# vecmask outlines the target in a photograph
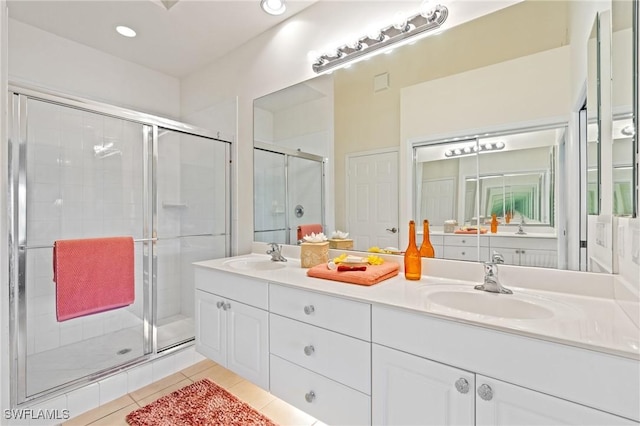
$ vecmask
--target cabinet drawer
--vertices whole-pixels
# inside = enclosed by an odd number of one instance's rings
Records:
[[[270,284],[270,292],[269,311],[290,318],[352,336],[363,340],[370,341],[370,312],[371,306],[368,304],[316,293],[311,291],[296,289],[278,285]]]
[[[270,313],[270,349],[271,353],[313,371],[370,395],[371,343],[276,315]]]
[[[275,356],[271,355],[270,359],[271,375],[270,390],[272,394],[295,406],[327,424],[346,425],[370,425],[371,401],[369,396]]]
[[[246,304],[266,310],[268,309],[268,285],[266,282],[231,273],[196,266],[194,271],[195,277],[195,288],[210,293],[235,300]]]
[[[476,247],[477,245],[478,238],[480,238],[480,247],[489,247],[489,240],[487,236],[479,236],[471,234],[468,235],[447,235],[443,237],[444,245],[449,246],[472,247]]]
[[[456,260],[478,261],[478,260],[482,261],[489,258],[489,249],[485,247],[480,247],[480,258],[478,255],[477,247],[473,246],[468,247],[452,246],[445,246],[443,252],[444,252],[443,257],[447,259]]]
[[[555,238],[516,237],[500,237],[490,236],[490,242],[491,248],[499,251],[501,247],[508,248],[532,249],[547,250],[557,250],[557,239]]]

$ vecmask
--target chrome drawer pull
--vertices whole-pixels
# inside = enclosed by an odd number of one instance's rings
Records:
[[[315,309],[313,305],[308,305],[304,307],[304,313],[308,315],[309,315],[315,312]]]
[[[481,398],[486,401],[490,401],[493,397],[493,393],[492,388],[488,385],[487,384],[483,384],[478,388],[477,392],[480,397]]]
[[[463,394],[464,394],[468,393],[469,389],[469,385],[468,381],[464,378],[460,378],[455,382],[455,386],[458,391]]]
[[[305,394],[305,399],[308,403],[312,403],[315,400],[316,396],[314,392],[312,391],[309,392]]]
[[[309,356],[313,354],[315,351],[315,349],[313,345],[309,345],[304,347],[304,351],[305,355]]]

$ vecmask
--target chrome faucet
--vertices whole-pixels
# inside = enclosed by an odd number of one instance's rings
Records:
[[[526,235],[526,232],[524,231],[523,226],[525,224],[525,220],[524,215],[521,215],[521,221],[519,225],[518,224],[518,229],[516,233],[518,235]]]
[[[268,243],[270,247],[271,248],[267,250],[266,254],[272,255],[271,256],[271,261],[286,262],[288,262],[286,258],[282,256],[281,251],[281,246],[276,243]]]
[[[498,264],[504,263],[504,257],[498,252],[494,251],[490,262],[484,262],[484,267],[485,271],[484,282],[482,285],[478,285],[474,287],[477,290],[487,291],[487,292],[503,294],[512,294],[511,290],[504,287],[500,284],[498,277]]]

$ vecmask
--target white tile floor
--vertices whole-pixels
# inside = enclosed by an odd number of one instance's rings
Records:
[[[161,397],[201,379],[206,377],[223,387],[240,399],[248,404],[280,425],[325,426],[321,422],[240,377],[212,361],[205,360],[191,366],[139,389],[101,406],[71,419],[63,424],[63,426],[107,425],[112,426],[125,426],[127,414],[156,400]]]

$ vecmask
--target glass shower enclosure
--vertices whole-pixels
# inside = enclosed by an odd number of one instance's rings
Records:
[[[254,142],[254,241],[270,243],[297,244],[297,226],[307,224],[322,224],[324,229],[324,158],[316,155],[264,143]]]
[[[12,86],[9,153],[10,191],[10,266],[12,378],[12,401],[16,405],[90,383],[116,371],[149,359],[157,354],[192,342],[194,337],[194,283],[191,262],[230,255],[230,143],[215,138],[206,131],[173,121],[106,105]],[[52,265],[53,244],[57,240],[105,237],[109,236],[132,236],[135,249],[135,301],[130,306],[60,322],[56,318],[56,299]]]

